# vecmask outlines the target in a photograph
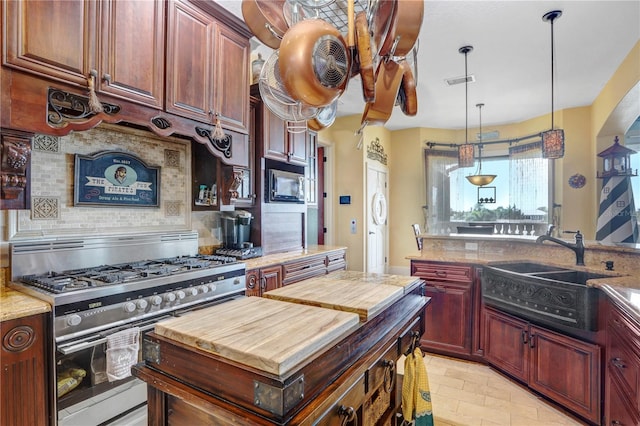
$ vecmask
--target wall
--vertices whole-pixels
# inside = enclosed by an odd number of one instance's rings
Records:
[[[33,145],[31,186],[32,210],[3,211],[0,226],[3,232],[0,247],[2,266],[8,266],[8,240],[95,234],[121,234],[191,229],[190,203],[189,199],[191,180],[191,149],[190,142],[175,138],[159,138],[150,133],[121,126],[101,125],[94,129],[81,132],[75,132],[63,137],[35,137]],[[74,166],[75,154],[91,154],[105,150],[123,151],[137,156],[149,165],[160,166],[160,206],[150,208],[74,206]]]

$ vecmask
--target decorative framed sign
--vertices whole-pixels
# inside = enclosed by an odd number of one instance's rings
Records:
[[[115,151],[104,151],[89,155],[76,154],[75,158],[74,201],[75,205],[104,206],[154,207],[159,207],[160,167],[149,166],[141,159],[131,154]]]

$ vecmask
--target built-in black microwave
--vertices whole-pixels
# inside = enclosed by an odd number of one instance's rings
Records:
[[[268,179],[269,185],[267,201],[273,202],[305,203],[304,187],[305,188],[304,174],[276,169],[268,169]]]

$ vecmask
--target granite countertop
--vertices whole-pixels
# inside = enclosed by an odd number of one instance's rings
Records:
[[[243,262],[246,266],[246,270],[250,270],[283,263],[293,260],[298,260],[317,255],[325,254],[333,251],[342,250],[346,250],[346,247],[342,246],[317,245],[315,246],[310,246],[306,249],[279,253],[270,254],[255,258],[244,260]]]
[[[15,319],[51,311],[51,306],[47,303],[20,292],[6,287],[0,287],[0,321]]]
[[[612,276],[605,278],[588,280],[587,285],[601,290],[634,318],[640,325],[640,271],[626,269],[625,272],[607,271],[603,268],[596,268],[585,266],[579,266],[562,261],[562,259],[554,258],[550,262],[547,254],[545,258],[545,253],[532,250],[526,258],[520,253],[510,253],[504,252],[500,254],[475,251],[453,250],[444,251],[424,249],[421,254],[408,256],[409,259],[461,263],[469,263],[481,266],[490,266],[497,263],[523,261],[538,262],[559,267],[598,273]]]

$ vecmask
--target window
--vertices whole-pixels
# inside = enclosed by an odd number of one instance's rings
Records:
[[[439,151],[426,148],[425,156],[427,187],[426,225],[428,234],[468,233],[469,232],[535,236],[545,232],[549,219],[550,169],[548,160],[542,158],[539,142],[524,145],[512,147],[499,153],[495,151],[491,157],[483,155],[482,166],[482,174],[493,174],[498,175],[491,184],[481,187],[473,186],[465,177],[476,173],[476,168],[457,168],[457,151]]]

